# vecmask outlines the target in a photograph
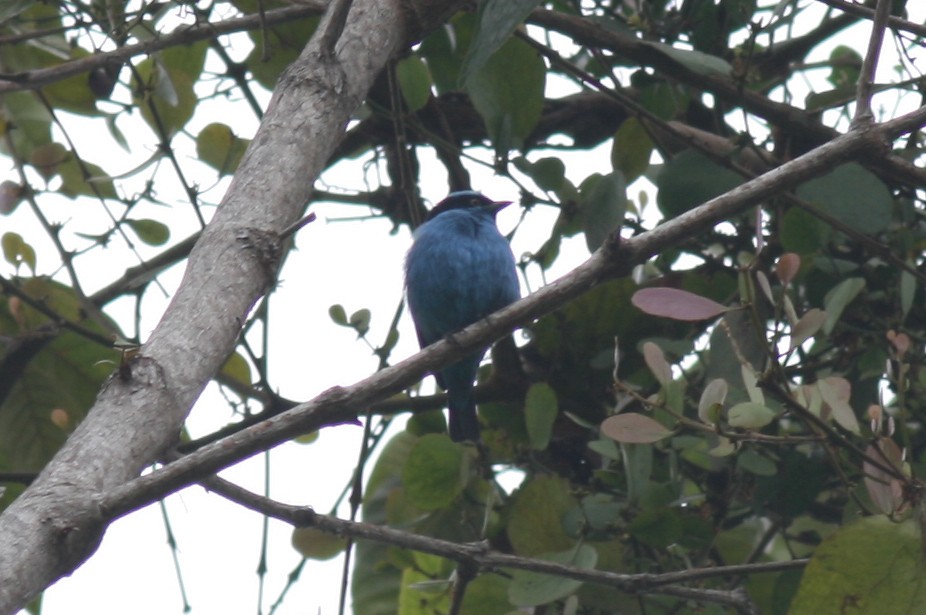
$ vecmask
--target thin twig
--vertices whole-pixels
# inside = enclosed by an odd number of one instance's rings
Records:
[[[860,72],[857,85],[856,108],[852,123],[853,127],[864,123],[872,123],[874,116],[871,108],[872,90],[884,37],[887,26],[887,20],[890,10],[891,0],[879,0],[874,15],[868,48]]]

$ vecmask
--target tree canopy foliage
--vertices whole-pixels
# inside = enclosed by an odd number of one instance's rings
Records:
[[[914,613],[924,600],[922,520],[926,400],[924,283],[923,56],[923,9],[903,0],[861,4],[835,0],[540,1],[332,2],[333,10],[349,8],[346,30],[321,19],[326,3],[246,0],[185,2],[10,2],[0,8],[0,150],[7,165],[0,189],[0,213],[30,231],[3,230],[0,308],[0,476],[4,483],[0,532],[34,474],[71,456],[57,453],[94,405],[98,391],[134,381],[201,391],[192,367],[208,364],[238,415],[205,439],[174,441],[190,404],[182,404],[146,456],[102,484],[102,523],[197,480],[238,502],[295,524],[294,544],[306,557],[329,558],[353,539],[352,603],[355,613],[507,613],[526,606],[545,613],[846,613]],[[518,268],[538,293],[460,339],[393,368],[400,320],[387,305],[351,313],[333,304],[330,318],[368,341],[383,371],[364,386],[328,392],[288,427],[279,427],[301,407],[278,395],[270,357],[247,333],[268,325],[273,281],[298,220],[317,202],[339,203],[414,229],[426,210],[420,185],[438,176],[448,191],[471,188],[489,170],[519,196],[520,218],[511,235],[527,246]],[[366,414],[368,448],[381,451],[354,500],[366,525],[309,514],[215,481],[214,471],[298,434]],[[142,336],[146,293],[159,292],[159,276],[187,258],[196,243],[248,251],[260,265],[221,280],[242,306],[174,301],[160,327],[199,309],[224,325],[165,368]],[[355,54],[372,67],[377,53],[356,48],[350,26],[372,7],[398,11],[399,49],[366,89],[338,105],[348,123],[340,140],[320,137],[300,146],[323,158],[321,177],[278,174],[256,151],[265,147],[296,168],[299,126],[326,122],[325,94],[352,93],[354,75],[328,62]],[[516,327],[523,332],[498,342],[478,381],[483,446],[456,445],[446,437],[442,396],[408,385],[424,372]],[[216,218],[260,172],[268,185],[315,181],[310,199],[270,192],[232,234]],[[562,280],[546,285],[546,276],[577,238],[595,256]],[[323,180],[344,164],[363,169],[350,190],[331,190]],[[261,124],[269,91],[277,89],[267,113],[295,103],[296,113]],[[58,577],[93,552],[84,544],[62,560]],[[371,318],[392,322],[383,341],[367,339]],[[247,281],[268,293],[256,310],[242,289]],[[111,307],[128,299],[136,320],[118,321]],[[513,490],[494,479],[508,469],[524,477]],[[293,102],[289,88],[307,84],[314,98]],[[213,266],[193,253],[187,276]],[[406,429],[384,431],[394,417],[410,414]],[[139,480],[140,469],[156,461],[171,463]],[[21,598],[0,599],[0,612],[18,609]],[[95,133],[124,148],[100,150]],[[117,246],[136,262],[110,262]]]

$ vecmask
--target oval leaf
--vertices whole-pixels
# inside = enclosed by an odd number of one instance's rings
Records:
[[[508,596],[511,603],[519,607],[526,607],[542,605],[564,598],[575,592],[582,585],[582,581],[546,574],[523,570],[515,570],[512,575],[512,581],[509,587]],[[598,559],[597,551],[587,543],[563,552],[543,554],[540,558],[547,560],[584,569],[594,569]]]
[[[302,527],[294,528],[291,539],[293,547],[304,557],[319,560],[329,560],[340,554],[346,547],[346,538],[323,532],[313,527]]]
[[[532,384],[528,390],[525,401],[525,421],[531,447],[535,450],[544,450],[549,443],[552,432],[553,424],[558,412],[558,405],[556,393],[550,385],[544,382]]]
[[[684,321],[693,322],[714,318],[726,312],[728,308],[710,299],[683,290],[665,287],[642,289],[633,294],[631,300],[634,305],[647,314]]]
[[[164,224],[155,220],[149,219],[128,219],[124,221],[134,232],[140,240],[149,245],[156,246],[165,244],[169,240],[170,234],[169,228]]]
[[[746,429],[757,429],[766,426],[774,420],[776,413],[772,410],[760,404],[752,402],[743,402],[732,407],[728,412],[728,422],[731,426]]]
[[[671,369],[664,356],[662,349],[656,344],[652,342],[644,342],[642,349],[645,362],[658,382],[663,386],[671,382],[672,378]]]
[[[619,442],[626,443],[653,443],[672,435],[673,431],[667,428],[657,421],[644,415],[636,413],[624,413],[609,417],[603,421],[600,428],[603,434]]]
[[[704,389],[699,402],[698,411],[698,415],[701,421],[710,424],[714,424],[720,419],[720,411],[725,400],[728,390],[727,382],[721,378],[717,378],[710,381]]]
[[[796,276],[800,268],[801,259],[799,255],[793,252],[789,252],[782,255],[778,260],[775,268],[777,276],[784,286],[788,286]]]
[[[451,442],[448,437],[442,434],[430,434],[420,438],[411,451],[403,469],[402,476],[408,500],[422,510],[436,510],[452,503],[465,486],[463,467],[465,462],[463,448]]]
[[[808,339],[814,336],[821,328],[826,321],[826,312],[817,308],[813,308],[803,315],[794,326],[792,330],[789,351],[800,346]]]

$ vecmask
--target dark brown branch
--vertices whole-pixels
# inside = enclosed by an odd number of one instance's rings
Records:
[[[217,477],[203,481],[204,486],[230,500],[248,508],[299,527],[312,527],[334,535],[369,540],[444,557],[469,567],[484,571],[492,571],[504,568],[523,570],[554,575],[611,587],[630,594],[657,594],[726,605],[739,609],[748,608],[748,597],[740,591],[726,591],[685,587],[677,584],[699,581],[704,579],[783,571],[804,567],[808,560],[804,559],[776,562],[714,567],[666,573],[626,574],[581,568],[538,559],[490,551],[481,543],[460,544],[371,524],[349,521],[317,513],[309,507],[287,505],[253,493]]]
[[[146,55],[171,47],[214,38],[220,35],[256,29],[261,26],[260,15],[250,15],[214,23],[205,23],[180,28],[169,34],[148,41],[124,46],[110,52],[94,54],[47,68],[11,74],[0,74],[0,94],[37,88],[80,74],[104,67],[113,62],[121,63],[135,56]],[[272,25],[290,22],[299,19],[318,15],[326,8],[327,3],[321,0],[308,0],[300,5],[271,10],[266,13],[266,23]]]
[[[821,123],[810,114],[796,107],[773,101],[760,94],[743,87],[733,79],[696,73],[660,52],[651,44],[637,37],[611,31],[580,17],[538,8],[530,14],[529,22],[561,33],[586,46],[604,48],[642,65],[651,67],[674,79],[693,87],[710,92],[729,104],[738,106],[766,120],[783,133],[799,137],[804,141],[819,145],[834,139],[840,133]],[[926,170],[918,168],[897,156],[881,155],[864,159],[862,162],[883,176],[898,182],[914,186],[926,185]]]

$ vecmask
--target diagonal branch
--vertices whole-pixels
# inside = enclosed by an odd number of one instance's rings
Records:
[[[427,7],[414,7],[415,0],[356,0],[333,54],[324,54],[314,38],[281,77],[266,113],[213,220],[204,230],[190,256],[185,276],[164,316],[135,361],[109,380],[86,418],[34,483],[0,515],[0,612],[13,613],[52,582],[73,570],[95,551],[109,521],[98,506],[102,495],[134,478],[176,441],[180,428],[196,398],[232,350],[251,307],[273,283],[281,251],[280,233],[299,218],[315,181],[344,132],[344,128],[386,62],[419,34],[433,28],[462,5],[463,0],[421,0]],[[61,75],[55,70],[89,70],[87,65],[71,65],[48,72],[22,74],[18,82],[0,83],[0,91],[36,87]],[[216,35],[215,24],[184,30],[176,38],[157,41],[158,48],[181,41],[183,35],[206,38]],[[300,7],[277,14],[292,17],[310,9]],[[120,50],[129,55],[146,51],[139,47]],[[257,17],[231,21],[239,28]]]
[[[621,275],[628,275],[634,266],[683,240],[797,185],[827,172],[844,161],[870,155],[882,149],[885,143],[926,123],[926,106],[915,112],[885,123],[853,131],[815,149],[649,231],[625,240],[614,237],[572,272],[527,297],[456,334],[453,340],[435,343],[413,356],[348,387],[336,387],[303,404],[206,446],[169,465],[112,490],[101,499],[101,506],[106,517],[118,517],[204,478],[240,460],[299,435],[331,425],[355,422],[358,414],[375,402],[410,386],[432,371],[493,342],[520,325],[551,312],[605,281]]]
[[[369,540],[444,557],[476,570],[493,571],[502,568],[543,573],[611,587],[630,594],[660,594],[743,609],[749,606],[748,596],[740,592],[687,587],[679,584],[714,578],[773,572],[802,568],[807,564],[806,559],[704,568],[665,573],[644,573],[630,574],[580,568],[540,559],[489,551],[485,545],[480,543],[461,544],[376,525],[345,520],[332,516],[318,514],[309,507],[288,505],[254,493],[217,477],[213,477],[203,482],[209,490],[245,507],[299,527],[312,527],[334,535]]]

